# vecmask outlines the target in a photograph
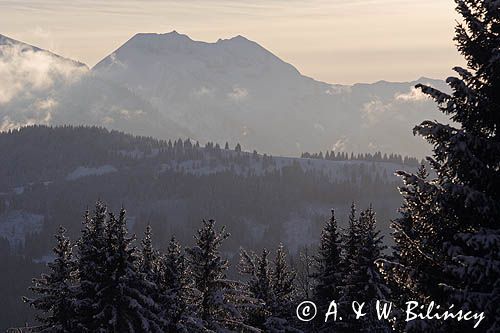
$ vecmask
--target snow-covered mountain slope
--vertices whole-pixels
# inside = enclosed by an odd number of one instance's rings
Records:
[[[97,64],[91,71],[97,76],[113,82],[119,82],[156,106],[160,111],[191,131],[201,141],[211,140],[241,142],[246,147],[276,154],[296,154],[303,151],[334,148],[361,151],[383,150],[424,155],[426,147],[421,140],[412,137],[411,128],[422,120],[439,116],[433,104],[412,88],[418,82],[394,83],[381,81],[373,84],[359,84],[348,86],[326,84],[301,75],[299,71],[256,43],[240,36],[211,43],[196,41],[174,31],[166,34],[142,33],[134,36],[114,52]],[[417,81],[427,83],[443,88],[444,82],[423,78]]]
[[[191,134],[175,124],[165,115],[160,114],[156,108],[133,92],[119,84],[108,82],[93,75],[86,65],[57,55],[51,52],[0,35],[0,131],[31,124],[63,124],[86,125],[103,125],[109,128],[125,130],[144,135],[162,135],[185,136]]]

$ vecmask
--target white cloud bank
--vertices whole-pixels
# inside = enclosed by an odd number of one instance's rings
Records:
[[[46,51],[38,50],[22,44],[7,43],[0,46],[0,132],[26,125],[38,123],[49,123],[52,117],[52,113],[59,103],[54,96],[54,91],[59,88],[73,83],[80,79],[88,70],[85,66],[56,56]]]
[[[70,61],[59,58],[47,52],[32,50],[21,45],[9,44],[4,45],[0,45],[0,78],[0,104],[6,104],[21,94],[28,95],[33,92],[48,91],[58,82],[70,83],[76,80],[87,71],[86,67],[77,65]]]

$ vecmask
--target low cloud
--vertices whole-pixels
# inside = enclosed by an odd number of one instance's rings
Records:
[[[412,87],[408,92],[402,93],[395,93],[394,98],[387,101],[383,101],[379,98],[375,98],[371,101],[363,104],[361,109],[362,125],[363,128],[369,128],[377,125],[394,124],[398,121],[407,124],[410,120],[413,125],[425,119],[418,119],[421,115],[419,111],[422,103],[430,101],[430,99],[418,89]]]
[[[416,89],[415,87],[412,87],[410,91],[411,92],[403,93],[397,93],[395,96],[395,100],[404,101],[408,102],[411,101],[416,102],[421,101],[425,101],[429,99],[429,97],[423,93],[420,89]]]
[[[53,98],[49,97],[48,98],[40,100],[37,100],[35,103],[35,107],[40,110],[49,110],[53,109],[58,106],[58,102]]]
[[[59,104],[54,95],[56,90],[69,85],[80,79],[87,71],[86,67],[73,61],[58,57],[48,52],[35,49],[27,45],[12,43],[8,42],[0,46],[0,131],[4,131],[22,126],[36,124],[49,124],[52,118],[53,112]]]
[[[339,139],[338,139],[332,147],[332,150],[338,152],[345,152],[349,143],[349,139],[345,138],[347,137],[343,137]]]
[[[214,95],[214,90],[210,88],[203,86],[198,89],[194,91],[193,91],[192,95],[197,98],[208,97],[213,97]]]
[[[234,87],[233,89],[228,95],[229,98],[234,101],[240,101],[246,99],[248,96],[248,92],[246,89],[238,87]]]
[[[342,85],[331,85],[325,92],[326,94],[331,95],[338,95],[347,94],[351,93],[352,89],[352,86]]]
[[[86,67],[77,65],[77,64],[65,59],[59,58],[47,52],[37,51],[23,45],[9,44],[4,45],[0,45],[0,78],[0,105],[8,102],[23,95],[50,90],[57,83],[72,83],[87,71]]]

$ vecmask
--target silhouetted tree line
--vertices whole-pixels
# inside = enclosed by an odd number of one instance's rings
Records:
[[[265,248],[258,254],[241,249],[239,267],[240,279],[229,279],[227,273],[230,264],[220,251],[222,244],[229,236],[224,227],[217,231],[214,220],[204,221],[194,237],[196,243],[191,247],[183,247],[173,236],[163,251],[153,247],[151,226],[147,226],[139,246],[128,233],[124,209],[116,216],[101,203],[97,202],[94,212],[85,212],[81,235],[74,245],[65,235],[65,229],[61,227],[56,237],[57,243],[53,250],[55,259],[48,264],[49,271],[33,281],[32,287],[33,297],[26,297],[25,301],[38,311],[37,319],[40,324],[36,329],[55,332],[297,332],[330,329],[334,324],[320,320],[310,323],[301,322],[295,317],[294,310],[300,300],[312,294],[320,309],[326,310],[331,298],[346,302],[361,299],[368,301],[389,293],[375,264],[375,259],[383,257],[382,238],[376,230],[375,215],[371,207],[357,216],[354,205],[351,209],[349,224],[344,233],[339,232],[333,209],[331,219],[324,226],[320,243],[311,272],[307,277],[311,282],[306,293],[299,287],[297,273],[290,264],[286,250],[281,244],[272,256]],[[375,315],[366,317],[362,321],[351,319],[346,318],[338,328],[348,331],[356,327],[385,329],[389,324],[375,320]]]
[[[40,125],[32,125],[0,133],[0,156],[3,166],[0,170],[0,189],[5,190],[13,187],[36,182],[51,181],[67,174],[80,166],[101,166],[105,164],[111,164],[117,167],[126,167],[135,166],[147,160],[151,163],[173,160],[180,162],[188,160],[230,159],[234,163],[245,163],[249,160],[242,153],[240,144],[236,145],[234,150],[230,150],[226,142],[226,150],[221,150],[220,145],[209,142],[202,148],[198,142],[193,143],[190,139],[170,141],[160,140],[149,137],[136,136],[113,130],[108,130],[102,127],[76,126],[63,126],[51,127]],[[264,155],[263,159],[273,159],[269,156]]]
[[[403,156],[399,154],[390,154],[378,152],[374,153],[359,153],[357,154],[353,153],[349,154],[345,152],[326,151],[324,155],[323,152],[315,153],[310,153],[306,152],[301,154],[301,158],[319,159],[337,161],[363,161],[386,162],[394,163],[408,166],[413,167],[417,167],[423,162],[421,161],[419,162],[417,158],[409,156]]]

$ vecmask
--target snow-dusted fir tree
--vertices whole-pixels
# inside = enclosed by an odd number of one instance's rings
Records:
[[[273,316],[267,319],[266,326],[268,332],[297,332],[298,330],[292,327],[295,316],[294,302],[296,299],[295,272],[289,267],[287,260],[287,254],[283,244],[280,244],[277,249],[273,261],[272,260],[273,266],[270,273],[271,277],[271,284],[274,299],[270,307]]]
[[[161,332],[162,322],[157,315],[160,309],[153,297],[156,288],[138,268],[137,250],[132,244],[133,238],[127,236],[125,212],[122,208],[118,218],[111,213],[106,221],[105,216],[106,208],[102,204],[98,204],[93,218],[87,225],[79,245],[80,250],[78,259],[79,267],[89,269],[98,270],[91,273],[80,271],[80,287],[77,301],[82,304],[83,316],[79,317],[79,326],[77,331],[106,332]],[[96,258],[97,253],[102,257]]]
[[[99,287],[97,307],[98,313],[95,318],[101,322],[100,328],[107,331],[124,332],[161,332],[162,322],[158,317],[159,307],[152,296],[157,290],[155,283],[146,280],[146,276],[137,269],[138,263],[137,249],[132,244],[134,238],[128,236],[125,213],[123,208],[117,218],[111,213],[106,227],[108,272],[107,278]]]
[[[375,213],[371,207],[361,213],[358,219],[352,218],[355,209],[351,209],[351,221],[347,230],[346,245],[350,242],[354,243],[353,238],[358,242],[356,246],[347,247],[347,251],[353,251],[353,253],[346,252],[346,258],[350,258],[345,263],[344,281],[343,281],[341,301],[343,307],[348,307],[349,311],[344,312],[343,317],[344,320],[339,324],[341,331],[372,332],[391,332],[389,323],[377,319],[375,306],[377,300],[390,300],[389,295],[389,290],[377,266],[376,261],[383,258],[383,251],[385,248],[383,244],[382,237],[376,229],[376,224]],[[362,302],[366,302],[365,309],[366,315],[356,320],[351,310],[352,301]]]
[[[274,294],[272,289],[269,262],[269,250],[263,249],[260,256],[250,254],[242,248],[240,255],[240,259],[239,270],[240,274],[248,276],[248,280],[246,283],[246,287],[253,300],[246,311],[246,321],[248,324],[260,329],[265,329],[265,323],[272,314],[270,306],[274,303]]]
[[[500,260],[499,256],[500,178],[500,19],[500,2],[491,0],[477,1],[456,0],[457,9],[464,20],[457,25],[455,40],[467,63],[468,69],[455,67],[458,76],[448,78],[447,82],[451,88],[451,93],[442,92],[425,85],[417,85],[421,90],[437,102],[441,111],[455,121],[451,126],[433,121],[426,121],[415,127],[414,132],[423,136],[433,145],[433,156],[429,159],[437,177],[422,184],[420,178],[408,173],[401,173],[406,185],[430,193],[432,197],[431,214],[432,220],[427,220],[428,224],[439,229],[442,240],[434,254],[419,248],[422,255],[443,263],[442,271],[449,275],[426,283],[434,284],[431,290],[443,286],[444,295],[436,294],[425,295],[433,299],[439,298],[445,303],[461,303],[462,307],[477,311],[485,311],[486,318],[481,325],[481,330],[493,332],[500,330]],[[409,210],[410,217],[418,217],[418,210]],[[459,326],[466,330],[466,324],[462,322]]]
[[[215,228],[215,220],[202,220],[202,226],[195,236],[196,244],[194,247],[186,249],[188,256],[188,261],[191,273],[194,279],[194,286],[199,295],[196,297],[198,301],[194,304],[197,308],[197,313],[203,322],[205,328],[216,332],[235,331],[241,331],[244,326],[243,317],[238,308],[238,304],[242,295],[237,282],[228,280],[225,275],[229,265],[228,261],[222,258],[220,252],[220,248],[224,240],[230,237],[223,226],[219,232]]]
[[[377,259],[384,258],[383,252],[386,248],[383,241],[383,237],[376,228],[376,223],[375,212],[371,206],[360,217],[360,227],[364,230],[362,244],[359,250],[357,263],[359,268],[356,272],[363,281],[362,288],[363,295],[360,299],[366,302],[368,306],[367,311],[367,315],[361,319],[362,327],[359,332],[374,332],[379,333],[392,331],[391,326],[387,321],[379,319],[376,312],[376,301],[391,302],[390,291],[381,274],[376,263]]]
[[[24,298],[27,303],[35,309],[43,312],[43,315],[37,315],[37,319],[41,324],[41,328],[47,331],[54,332],[73,332],[75,328],[74,325],[75,312],[74,303],[74,291],[75,267],[72,255],[72,247],[70,241],[65,235],[65,229],[61,226],[56,237],[57,243],[53,250],[55,257],[54,261],[48,264],[49,273],[42,274],[41,278],[33,279],[33,285],[29,289],[38,296],[32,299]]]
[[[439,220],[439,212],[434,209],[433,194],[436,188],[428,183],[428,172],[423,164],[416,174],[406,179],[412,182],[407,182],[399,188],[404,200],[400,212],[401,216],[392,222],[394,244],[392,257],[387,259],[381,259],[377,261],[392,290],[391,300],[399,307],[395,310],[402,310],[409,299],[425,303],[430,295],[434,295],[436,301],[438,295],[442,294],[442,288],[435,282],[444,280],[447,274],[443,268],[444,254],[442,250],[443,238],[446,234],[445,230],[442,225],[434,225],[433,221]],[[395,323],[399,331],[419,331],[433,327],[437,329],[443,323],[438,321],[413,321],[406,323],[404,319],[404,313],[398,311],[396,317],[400,317]]]
[[[76,293],[76,326],[78,331],[86,332],[90,332],[94,331],[95,323],[94,315],[96,314],[94,307],[97,291],[97,286],[106,279],[107,269],[107,242],[105,233],[107,209],[102,202],[97,202],[92,217],[88,211],[87,211],[84,217],[82,234],[77,244],[77,251],[76,262],[78,283]]]
[[[356,206],[352,202],[348,219],[348,225],[342,237],[342,259],[343,257],[342,267],[346,270],[342,277],[341,301],[349,306],[351,301],[351,297],[355,295],[359,290],[359,286],[351,280],[347,281],[350,272],[357,268],[357,264],[358,256],[362,242],[363,236],[363,231],[360,225],[360,223],[356,215]]]
[[[314,292],[315,286],[315,281],[313,276],[316,262],[315,252],[312,251],[310,246],[307,245],[302,247],[299,251],[299,255],[298,260],[294,263],[293,267],[296,272],[297,298],[305,300],[307,299],[311,299]]]
[[[146,275],[146,278],[150,281],[155,282],[158,280],[159,268],[159,256],[158,252],[154,249],[152,241],[152,229],[150,225],[147,225],[143,238],[141,242],[142,247],[141,250],[141,254],[139,262],[139,270]]]
[[[295,275],[288,267],[286,260],[286,254],[282,245],[280,245],[276,252],[276,256],[271,265],[269,261],[269,251],[264,248],[260,256],[252,255],[243,250],[241,251],[240,272],[250,276],[247,287],[251,297],[254,301],[252,305],[247,311],[249,313],[248,318],[249,325],[259,328],[266,332],[301,332],[294,327],[292,317],[293,313],[291,303],[295,292],[294,279]]]
[[[361,238],[362,231],[359,226],[358,221],[356,214],[357,214],[355,203],[351,203],[350,212],[348,218],[348,225],[346,230],[342,236],[342,243],[343,245],[342,252],[344,260],[344,265],[347,269],[352,263],[357,254]]]
[[[341,237],[338,230],[337,223],[333,209],[332,209],[330,218],[323,228],[318,252],[315,258],[315,272],[313,276],[315,280],[314,299],[318,308],[319,314],[326,314],[331,300],[339,300],[343,277],[342,266],[342,258],[341,253],[342,245]],[[317,324],[323,330],[330,330],[335,326],[335,322],[331,320],[324,324],[324,316],[321,315]]]
[[[166,321],[165,331],[169,332],[192,332],[204,329],[203,326],[195,315],[193,307],[189,304],[194,298],[192,294],[192,283],[185,256],[179,243],[173,236],[169,243],[165,254],[161,257],[159,262],[160,274],[160,279],[157,283],[158,288],[159,300],[161,307],[160,317]]]

